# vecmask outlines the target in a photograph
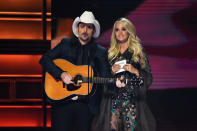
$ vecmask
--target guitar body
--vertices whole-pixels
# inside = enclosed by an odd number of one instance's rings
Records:
[[[78,85],[76,86],[72,84],[68,85],[65,84],[64,85],[62,80],[57,80],[53,78],[54,77],[47,72],[46,71],[45,80],[45,92],[48,97],[53,100],[63,100],[63,99],[71,97],[75,95],[87,95],[91,92],[92,88],[92,83],[89,83],[89,90],[88,87],[88,83],[81,83],[81,85]],[[68,72],[72,77],[73,78],[78,75],[83,77],[88,78],[88,67],[87,65],[77,66],[63,59],[55,59],[53,62],[60,68],[64,71]],[[90,65],[89,68],[89,75],[92,76],[93,76],[93,71]]]

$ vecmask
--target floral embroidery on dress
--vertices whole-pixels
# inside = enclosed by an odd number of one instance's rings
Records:
[[[136,90],[137,88],[141,88],[143,85],[143,79],[142,77],[138,77],[134,74],[133,74],[126,71],[115,75],[117,76],[115,77],[119,77],[123,75],[125,78],[129,78],[131,81],[127,83],[125,87],[123,88],[118,88],[118,90],[112,97],[112,107],[111,111],[112,115],[111,122],[111,128],[117,131],[134,131],[137,125],[136,106]],[[146,71],[150,70],[150,67],[148,67],[146,61],[148,62],[145,56],[143,60],[138,63],[137,64],[130,60],[129,57],[130,59],[132,55],[133,54],[128,51],[127,50],[124,54],[120,54],[115,58],[111,64],[112,65],[117,61],[119,61],[125,59],[126,59],[127,63],[129,63],[136,67],[137,68],[142,68],[141,63],[142,61],[144,64],[144,68]]]

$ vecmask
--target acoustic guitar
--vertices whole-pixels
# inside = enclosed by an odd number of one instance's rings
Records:
[[[68,99],[76,95],[87,95],[92,91],[92,87],[94,83],[98,83],[102,84],[109,83],[114,83],[116,82],[116,78],[109,78],[93,77],[94,75],[92,67],[87,65],[80,65],[78,66],[71,63],[66,60],[62,59],[55,59],[53,62],[60,68],[64,71],[68,72],[72,77],[74,79],[71,81],[75,82],[73,84],[69,84],[69,85],[64,84],[62,80],[56,80],[50,73],[46,72],[45,77],[45,92],[48,98],[49,98],[52,100],[63,100]],[[130,81],[134,81],[135,80],[128,79],[124,79],[125,84],[126,83]]]

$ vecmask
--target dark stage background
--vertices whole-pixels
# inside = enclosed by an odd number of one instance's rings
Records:
[[[101,35],[97,42],[108,49],[109,46],[111,33],[113,24],[115,20],[121,17],[125,17],[131,20],[136,27],[138,35],[147,53],[148,53],[154,79],[153,83],[148,92],[148,103],[157,121],[158,131],[197,131],[197,101],[197,81],[196,77],[197,71],[197,2],[196,0],[109,0],[86,0],[82,1],[76,0],[69,1],[57,0],[7,0],[5,1],[0,1],[0,91],[0,130],[29,130],[31,131],[50,130],[50,105],[44,101],[43,88],[43,72],[41,67],[38,62],[42,54],[47,50],[54,47],[64,37],[73,37],[71,26],[74,18],[80,15],[86,10],[91,10],[101,25]]]

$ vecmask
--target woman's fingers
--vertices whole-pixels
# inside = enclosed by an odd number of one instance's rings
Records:
[[[120,70],[120,65],[118,64],[114,64],[112,67],[112,72],[115,73],[119,70]]]

